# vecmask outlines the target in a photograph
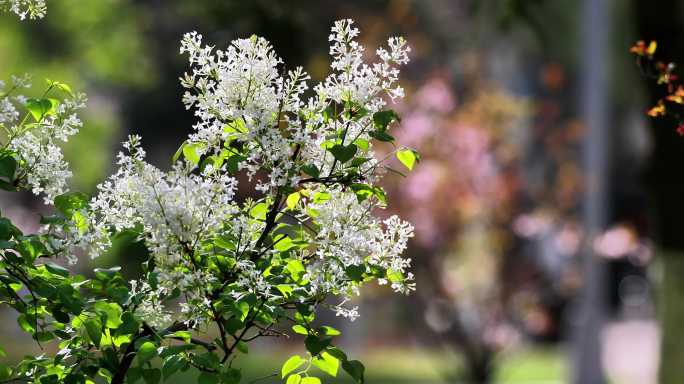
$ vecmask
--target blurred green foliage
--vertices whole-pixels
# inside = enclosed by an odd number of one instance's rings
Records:
[[[145,24],[141,14],[125,1],[105,0],[63,0],[50,3],[49,17],[36,21],[19,23],[12,14],[0,14],[0,78],[6,79],[12,74],[31,73],[37,88],[43,78],[57,79],[73,85],[74,89],[88,91],[91,97],[85,123],[86,128],[70,142],[65,151],[67,159],[72,165],[75,177],[72,184],[78,189],[90,190],[104,175],[109,169],[111,161],[111,149],[120,124],[116,111],[98,91],[106,89],[110,92],[129,86],[141,87],[150,85],[155,80],[150,61],[145,53],[145,36],[140,27]],[[76,148],[87,148],[87,154],[79,152]]]

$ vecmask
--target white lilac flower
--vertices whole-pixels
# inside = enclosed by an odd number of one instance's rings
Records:
[[[369,199],[360,204],[352,191],[329,190],[330,199],[320,204],[310,204],[309,208],[315,209],[319,215],[315,218],[321,229],[313,241],[316,245],[318,261],[309,265],[308,275],[312,282],[313,291],[326,292],[330,291],[349,296],[358,294],[357,288],[348,278],[345,272],[346,267],[363,265],[364,261],[370,266],[376,266],[404,276],[391,284],[394,291],[406,293],[415,288],[410,282],[413,276],[407,271],[411,260],[400,257],[406,248],[408,239],[413,237],[413,226],[394,215],[383,222],[371,215],[370,212],[375,206]]]
[[[300,67],[281,76],[277,68],[282,62],[265,39],[256,37],[235,40],[225,51],[202,45],[202,36],[195,32],[186,34],[183,39],[180,52],[189,54],[192,71],[181,78],[182,85],[188,89],[183,98],[186,108],[194,108],[195,114],[200,120],[194,127],[196,132],[190,137],[190,141],[206,144],[206,152],[220,151],[225,140],[242,140],[250,150],[247,160],[241,164],[251,178],[260,170],[269,169],[267,180],[259,179],[256,188],[265,193],[286,185],[293,186],[299,180],[292,180],[289,174],[294,165],[291,160],[296,144],[301,148],[302,157],[322,170],[328,170],[334,162],[320,146],[325,137],[336,133],[339,126],[347,126],[347,136],[364,139],[370,139],[363,131],[372,123],[372,113],[379,111],[385,104],[383,96],[388,95],[393,99],[403,97],[403,90],[396,85],[399,71],[396,66],[407,63],[410,49],[402,38],[389,38],[388,49],[381,48],[376,51],[380,61],[371,65],[363,61],[364,47],[354,40],[359,33],[351,20],[342,20],[335,23],[330,36],[333,73],[314,88],[316,94],[307,101],[301,99],[309,88],[306,82],[310,78]],[[317,119],[302,120],[302,116],[321,116],[324,109],[332,102],[343,103],[345,99],[363,105],[369,112],[363,119],[344,118],[340,121],[323,122]],[[287,129],[279,129],[281,125],[286,125]]]
[[[237,183],[235,178],[217,172],[210,174],[190,174],[184,163],[179,162],[168,172],[164,172],[144,161],[145,153],[140,146],[139,137],[133,135],[125,145],[130,154],[120,153],[118,163],[120,167],[116,173],[98,187],[99,193],[91,202],[90,206],[95,217],[95,223],[100,223],[100,228],[111,227],[118,231],[135,228],[138,224],[142,226],[146,243],[155,256],[156,262],[160,265],[174,265],[181,261],[183,252],[189,252],[203,240],[216,234],[237,210],[233,198]]]
[[[31,19],[44,18],[47,9],[45,0],[0,0],[0,10],[6,10],[15,13],[22,20],[26,19],[27,15]]]
[[[164,297],[167,293],[165,287],[161,286],[156,290],[151,288],[148,282],[139,282],[134,280],[130,282],[131,288],[131,296],[141,295],[141,302],[135,308],[135,313],[150,325],[154,327],[162,327],[166,326],[172,321],[172,317],[170,313],[165,307],[162,302]]]
[[[19,168],[16,175],[28,185],[34,194],[42,195],[46,204],[52,203],[54,197],[65,192],[68,188],[67,184],[71,174],[59,145],[68,141],[69,138],[78,132],[82,124],[76,112],[85,107],[86,98],[84,94],[77,94],[61,101],[53,100],[55,104],[49,113],[41,117],[39,121],[33,121],[28,112],[23,110],[27,103],[27,98],[22,95],[14,94],[18,89],[31,87],[28,77],[12,77],[12,85],[8,90],[4,84],[0,84],[0,127],[4,127],[8,137],[3,148],[15,152],[19,159]]]

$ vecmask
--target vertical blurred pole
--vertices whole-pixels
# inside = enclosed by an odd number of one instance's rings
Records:
[[[581,110],[586,128],[582,158],[586,187],[582,213],[586,236],[583,252],[582,267],[583,287],[574,311],[572,382],[578,384],[601,384],[605,383],[601,354],[601,333],[605,307],[604,300],[604,273],[602,265],[592,249],[592,239],[602,231],[606,223],[607,198],[606,191],[608,149],[606,136],[607,130],[607,76],[608,54],[607,43],[609,31],[608,0],[583,0],[580,28],[582,32]]]

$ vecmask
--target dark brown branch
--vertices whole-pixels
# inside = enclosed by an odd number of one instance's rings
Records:
[[[282,205],[283,195],[282,191],[278,191],[266,217],[266,224],[260,236],[255,244],[254,250],[259,250],[262,245],[272,229],[276,226],[276,217],[280,210],[280,206]],[[301,147],[299,144],[297,144],[293,153],[292,158],[293,162],[298,157]],[[250,258],[251,261],[257,261],[261,254],[257,251],[252,254]]]

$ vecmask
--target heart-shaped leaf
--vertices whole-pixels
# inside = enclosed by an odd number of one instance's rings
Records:
[[[412,149],[408,148],[404,148],[396,152],[396,157],[408,170],[412,170],[415,164],[415,163],[419,162],[420,158],[418,152]]]
[[[36,122],[39,122],[46,116],[54,113],[56,109],[59,104],[59,101],[55,99],[48,99],[44,98],[40,99],[31,98],[26,101],[26,107]]]
[[[359,148],[355,144],[351,144],[346,146],[339,144],[335,144],[335,145],[327,149],[334,155],[335,159],[344,164],[345,163],[353,158]]]

